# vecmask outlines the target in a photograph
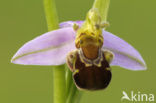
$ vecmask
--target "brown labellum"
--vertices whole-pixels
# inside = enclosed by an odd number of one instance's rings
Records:
[[[73,78],[75,83],[78,88],[86,90],[100,90],[105,88],[109,85],[112,75],[110,70],[109,61],[107,61],[107,57],[109,56],[112,57],[112,54],[110,52],[106,51],[104,51],[100,50],[97,58],[93,60],[87,59],[84,55],[82,50],[80,49],[74,51],[69,53],[67,57],[67,62],[68,66],[71,70],[73,73]]]

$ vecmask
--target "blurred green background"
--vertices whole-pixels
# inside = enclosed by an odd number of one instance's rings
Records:
[[[0,68],[0,103],[52,103],[52,67],[40,66],[24,66],[12,64],[10,63],[10,59],[19,48],[26,42],[41,34],[47,32],[47,27],[44,15],[44,11],[43,7],[42,0],[1,0],[0,3]],[[130,94],[131,91],[151,94],[149,93],[156,94],[156,53],[156,15],[156,0],[111,0],[108,20],[111,25],[107,30],[117,35],[127,41],[135,47],[142,55],[146,62],[148,67],[147,71],[137,71],[137,72],[126,70],[122,68],[116,67],[112,67],[113,77],[111,83],[108,88],[102,91],[92,92],[85,92],[82,98],[81,103],[121,103],[122,92],[123,90]],[[87,11],[92,7],[93,0],[56,0],[57,7],[60,21],[75,20],[83,20]],[[126,103],[129,101],[124,101],[122,102]]]

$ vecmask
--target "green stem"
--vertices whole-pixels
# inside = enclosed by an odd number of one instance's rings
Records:
[[[58,29],[59,26],[58,23],[59,25],[58,20],[57,12],[56,11],[55,0],[44,0],[44,6],[46,18],[47,23],[48,27],[48,31],[49,31],[53,30]]]
[[[67,66],[68,65],[65,65],[66,67],[65,66],[66,70],[66,95],[68,96],[71,86],[72,82],[73,82],[72,77],[72,73]]]
[[[53,95],[54,103],[65,103],[66,99],[65,94],[66,89],[65,80],[65,71],[64,67],[65,69],[64,65],[60,66],[57,66],[53,67],[53,83],[54,81],[53,86],[54,84],[53,88],[54,92],[53,92],[54,94]],[[59,25],[58,26],[59,22],[58,24],[58,18],[55,5],[55,1],[53,0],[44,0],[44,6],[46,19],[48,27],[48,31],[49,31],[53,30],[58,29]]]
[[[107,18],[109,6],[110,0],[95,0],[93,6],[93,8],[97,8],[99,10],[102,20],[103,21],[105,21],[103,22],[107,21]]]
[[[80,102],[83,92],[78,90],[77,88],[74,98],[73,103],[80,103]]]
[[[70,81],[69,85],[70,84],[68,89],[69,89],[67,93],[67,98],[66,103],[79,103],[82,95],[82,92],[78,90],[74,83],[73,78],[72,80],[72,76],[69,77],[71,77]]]
[[[60,66],[58,66],[53,68],[53,81],[54,85],[53,83],[54,87],[53,88],[54,92],[53,97],[54,95],[54,103],[65,103],[66,99],[65,92],[66,87],[65,82],[65,72],[64,65]]]
[[[75,95],[78,90],[77,89],[74,83],[72,81],[70,88],[67,99],[66,103],[74,103],[75,99]]]

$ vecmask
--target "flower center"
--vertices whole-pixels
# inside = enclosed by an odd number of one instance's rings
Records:
[[[102,53],[101,49],[99,49],[97,55],[95,59],[90,59],[85,56],[83,50],[80,48],[78,51],[81,62],[83,62],[86,66],[86,67],[90,66],[95,65],[99,67],[101,66],[101,61],[103,60]]]

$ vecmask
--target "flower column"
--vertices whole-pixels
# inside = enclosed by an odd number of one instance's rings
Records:
[[[107,20],[108,11],[109,7],[110,0],[95,0],[94,5],[93,3],[93,8],[97,8],[99,10],[102,20],[102,21],[106,22]]]

